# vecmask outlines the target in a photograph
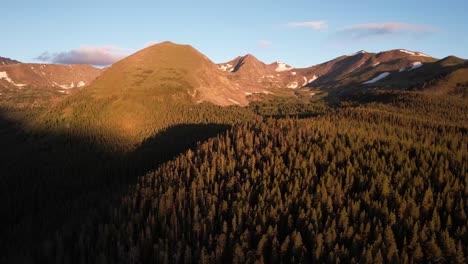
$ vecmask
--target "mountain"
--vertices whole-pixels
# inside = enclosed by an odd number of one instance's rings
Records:
[[[177,98],[194,102],[209,102],[218,105],[245,105],[249,102],[245,97],[245,90],[232,82],[219,71],[216,65],[205,56],[189,45],[180,45],[169,42],[164,42],[144,49],[116,63],[106,70],[89,89],[93,93],[102,96],[116,95],[126,93],[146,93],[153,96]]]
[[[388,73],[387,77],[377,82],[370,84],[371,86],[378,87],[416,90],[420,90],[425,92],[439,94],[439,95],[446,94],[453,95],[466,98],[468,94],[468,61],[452,56],[434,62],[426,63],[414,62],[411,67],[402,68],[397,71],[385,72]]]
[[[161,130],[177,124],[217,123],[230,118],[235,119],[237,114],[219,114],[225,112],[218,106],[243,105],[248,105],[247,95],[257,90],[246,87],[242,87],[228,79],[218,67],[205,56],[189,45],[181,45],[168,42],[164,42],[141,50],[119,61],[108,68],[89,86],[69,96],[43,118],[47,120],[58,118],[65,121],[59,125],[83,131],[89,134],[100,132],[104,138],[109,139],[111,134],[115,136],[115,141],[123,140],[126,147],[129,140],[133,144],[140,144],[142,139],[152,136]]]
[[[328,85],[326,84],[334,85],[339,81],[351,77],[356,76],[356,73],[373,71],[377,69],[388,69],[397,70],[404,67],[409,67],[416,61],[428,62],[437,60],[423,53],[400,49],[398,50],[393,50],[376,53],[371,53],[364,51],[360,51],[352,54],[341,56],[333,60],[314,66],[302,70],[300,73],[306,75],[314,75],[318,77],[314,82],[307,86]]]
[[[240,86],[256,89],[261,93],[268,93],[272,92],[264,89],[275,88],[283,88],[288,86],[288,84],[293,82],[295,73],[292,67],[282,62],[275,62],[270,64],[266,64],[250,54],[244,56],[240,56],[228,62],[218,64],[218,69],[224,72],[226,76]],[[295,86],[294,88],[300,87],[297,85],[290,84],[289,86]]]
[[[40,64],[18,63],[20,64],[0,65],[0,87],[11,89],[38,88],[45,88],[54,89],[65,93],[68,90],[74,88],[80,88],[89,85],[101,73],[100,69],[87,65],[68,65],[46,64]]]
[[[0,65],[4,65],[15,64],[22,63],[20,62],[9,58],[1,57],[0,57]]]
[[[468,67],[467,61],[453,56],[438,60],[422,53],[406,51],[407,50],[395,50],[393,51],[383,52],[367,56],[359,55],[361,58],[347,65],[357,65],[349,72],[336,69],[332,69],[315,82],[308,85],[309,87],[321,89],[330,90],[353,88],[359,87],[364,88],[377,88],[398,89],[402,90],[413,89],[442,94],[449,94],[462,97],[466,97],[466,84],[468,81],[468,75],[465,74]],[[346,64],[341,62],[351,59],[345,58],[334,64]]]
[[[305,68],[294,68],[282,62],[277,62],[270,64],[263,63],[252,55],[248,55],[240,57],[225,63],[218,64],[218,69],[223,72],[232,80],[242,86],[269,88],[288,88],[295,89],[307,86],[313,86],[329,84],[335,85],[338,81],[346,78],[360,71],[372,69],[378,66],[385,68],[399,69],[403,67],[411,67],[412,63],[419,61],[426,62],[430,62],[435,61],[435,59],[423,53],[401,49],[375,53],[371,53],[362,50],[352,54],[344,55],[324,63]]]

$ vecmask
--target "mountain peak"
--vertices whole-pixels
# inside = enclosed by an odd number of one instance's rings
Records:
[[[182,44],[176,43],[169,41],[165,41],[163,42],[157,43],[146,48],[146,49],[151,48],[149,49],[160,48],[175,48],[190,47],[194,48],[191,46],[186,44]]]
[[[260,60],[253,55],[251,54],[247,54],[241,57],[244,61],[246,60],[250,60],[262,62]]]
[[[353,56],[361,54],[363,54],[368,53],[364,50],[359,50],[361,51],[358,51],[354,53],[349,54],[346,56]]]
[[[141,93],[166,100],[171,98],[183,101],[204,102],[210,102],[217,105],[246,104],[245,94],[237,91],[237,87],[226,78],[215,64],[204,55],[190,45],[181,45],[166,41],[146,48],[131,55],[112,65],[88,90],[101,97],[108,96],[110,94],[125,97],[129,94]]]

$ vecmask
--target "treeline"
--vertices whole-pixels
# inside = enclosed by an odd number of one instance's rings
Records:
[[[466,132],[466,114],[443,121],[445,109],[433,109],[437,117],[421,119],[422,109],[415,110],[415,116],[398,113],[394,105],[385,106],[372,104],[365,107],[349,107],[312,119],[263,119],[239,124],[221,136],[209,140],[193,151],[189,151],[139,179],[137,184],[122,198],[119,206],[111,209],[107,221],[98,223],[90,221],[74,233],[75,239],[65,240],[58,234],[54,246],[47,251],[48,260],[63,263],[186,263],[303,262],[421,263],[434,262],[465,263],[467,256],[468,139]],[[419,105],[417,98],[402,105]]]

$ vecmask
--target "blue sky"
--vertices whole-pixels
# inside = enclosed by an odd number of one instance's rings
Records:
[[[144,1],[140,0],[126,1],[68,1],[25,1],[18,0],[2,3],[2,39],[0,43],[0,56],[8,57],[25,62],[47,61],[52,62],[90,62],[96,64],[104,64],[136,51],[152,43],[168,40],[174,42],[192,45],[217,63],[231,60],[237,56],[249,53],[268,63],[279,60],[297,67],[311,66],[362,49],[373,52],[400,48],[421,51],[440,59],[450,54],[468,59],[468,1],[457,0],[433,1],[399,1],[333,1],[262,1],[246,0],[228,1]]]

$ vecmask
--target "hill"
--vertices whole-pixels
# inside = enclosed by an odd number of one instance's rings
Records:
[[[146,93],[146,95],[157,96],[161,98],[176,98],[197,103],[208,102],[218,105],[231,105],[235,104],[244,105],[248,103],[242,88],[230,82],[217,68],[215,64],[202,54],[189,45],[180,45],[169,42],[164,42],[144,49],[112,65],[88,90],[97,97],[102,97],[127,93]]]
[[[11,58],[0,57],[0,65],[4,65],[13,64],[22,63],[16,60],[10,59]]]

